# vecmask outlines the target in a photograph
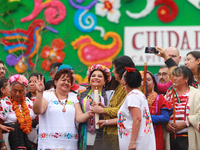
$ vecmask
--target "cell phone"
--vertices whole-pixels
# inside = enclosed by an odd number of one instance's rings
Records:
[[[158,54],[158,52],[155,47],[146,47],[145,49],[145,53],[151,53]]]
[[[17,149],[18,150],[27,150],[27,148],[22,146],[18,146]]]

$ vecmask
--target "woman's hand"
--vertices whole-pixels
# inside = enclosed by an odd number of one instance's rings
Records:
[[[130,143],[128,149],[129,150],[136,150],[136,143],[134,142],[135,143]]]
[[[199,133],[200,131],[200,121],[197,125],[197,129]]]
[[[169,121],[168,123],[165,127],[166,131],[170,132],[171,133],[175,133],[175,129]]]
[[[158,54],[154,54],[156,55],[164,58],[165,60],[165,61],[170,58],[169,56],[162,47],[158,46],[157,45],[156,50],[160,53]]]
[[[36,84],[36,90],[41,93],[43,92],[45,88],[44,83],[44,77],[42,76],[43,77],[38,76],[38,80],[37,78],[36,82],[35,86]]]
[[[106,125],[106,120],[100,120],[95,124],[99,124],[100,128],[101,127]]]
[[[188,126],[186,124],[183,120],[183,122],[173,123],[172,125],[175,130],[175,132],[176,132]]]
[[[0,125],[0,129],[6,131],[7,132],[14,131],[14,128],[5,126],[4,125]]]
[[[102,107],[97,105],[95,105],[91,107],[91,112],[100,114],[104,113],[104,111]]]
[[[104,108],[108,107],[104,105],[100,102],[97,104],[103,108]]]

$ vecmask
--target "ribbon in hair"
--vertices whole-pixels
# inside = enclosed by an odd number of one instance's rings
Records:
[[[135,68],[127,67],[125,67],[126,71],[129,72],[135,72]]]

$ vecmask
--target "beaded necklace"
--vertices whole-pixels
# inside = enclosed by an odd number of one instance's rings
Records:
[[[55,94],[57,98],[59,103],[63,106],[62,112],[66,112],[66,108],[65,107],[67,103],[68,99],[68,94],[65,101],[65,103],[62,103],[57,94],[55,90]]]

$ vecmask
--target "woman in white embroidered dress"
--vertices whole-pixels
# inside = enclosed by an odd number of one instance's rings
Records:
[[[43,92],[44,90],[43,78],[38,79],[36,84],[37,92],[33,107],[34,112],[39,115],[39,133],[38,150],[54,149],[73,150],[78,150],[78,133],[75,125],[75,121],[79,123],[86,122],[91,116],[90,110],[84,114],[81,109],[79,102],[77,99],[77,95],[73,93],[69,93],[70,89],[73,84],[73,78],[72,74],[70,70],[66,69],[58,70],[54,78],[55,90],[47,92]]]
[[[126,86],[128,94],[118,112],[118,119],[111,119],[107,121],[105,120],[100,120],[99,123],[101,126],[106,125],[111,125],[118,124],[118,132],[119,144],[120,150],[151,150],[155,150],[156,148],[154,131],[152,121],[150,115],[148,104],[145,96],[139,89],[139,88],[141,84],[141,76],[138,70],[134,68],[124,67],[127,71],[125,72],[121,81],[122,85]]]

